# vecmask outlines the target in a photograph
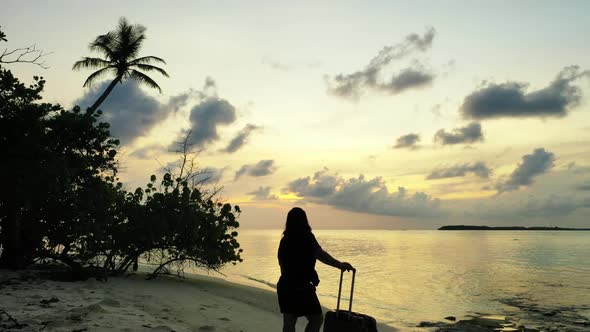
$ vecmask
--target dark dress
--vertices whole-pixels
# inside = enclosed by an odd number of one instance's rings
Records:
[[[281,240],[278,252],[278,257],[281,268],[281,276],[277,285],[277,292],[281,313],[302,316],[314,315],[322,313],[320,304],[315,291],[316,287],[319,283],[318,273],[314,270],[316,261],[315,254],[320,246],[312,233],[309,234],[284,236]]]

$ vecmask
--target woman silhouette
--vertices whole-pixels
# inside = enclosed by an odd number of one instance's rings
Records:
[[[338,261],[323,250],[315,238],[309,225],[305,210],[295,207],[288,212],[285,228],[278,251],[278,258],[281,271],[281,276],[277,285],[277,291],[280,309],[283,316],[283,332],[295,332],[295,327],[298,317],[304,316],[309,320],[304,332],[319,332],[323,321],[323,316],[320,304],[315,291],[316,287],[319,283],[319,278],[315,268],[316,259],[326,264],[342,270],[354,270],[350,263]]]

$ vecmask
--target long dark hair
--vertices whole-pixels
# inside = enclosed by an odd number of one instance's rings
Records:
[[[298,207],[293,207],[288,213],[285,226],[285,229],[282,236],[299,236],[304,235],[311,234],[312,230],[309,224],[306,214],[304,210]]]

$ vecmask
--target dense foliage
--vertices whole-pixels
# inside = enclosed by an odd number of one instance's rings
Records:
[[[140,261],[155,263],[155,274],[167,271],[171,267],[182,269],[188,265],[218,270],[223,264],[241,262],[237,233],[239,208],[218,202],[214,196],[189,180],[191,173],[183,169],[175,176],[172,171],[165,173],[159,184],[153,175],[146,187],[127,192],[117,178],[117,150],[119,142],[110,136],[108,123],[100,122],[101,111],[83,110],[77,107],[69,111],[58,105],[40,102],[45,81],[37,76],[29,87],[22,83],[0,64],[0,151],[3,161],[0,165],[0,180],[5,189],[0,192],[0,243],[5,248],[0,260],[0,267],[20,268],[34,262],[51,261],[67,265],[79,274],[91,266],[110,273],[122,273]]]
[[[0,198],[0,221],[4,229],[0,237],[6,248],[0,263],[16,267],[21,266],[46,253],[48,245],[63,245],[64,260],[75,238],[85,231],[83,224],[89,220],[84,215],[92,216],[94,211],[87,203],[89,190],[100,191],[106,186],[111,186],[116,174],[116,149],[118,142],[109,136],[108,124],[97,122],[101,112],[82,111],[78,108],[66,112],[61,106],[38,102],[45,83],[42,78],[35,77],[35,83],[28,87],[18,81],[9,70],[0,69],[0,153],[5,159],[0,165],[0,179],[10,189],[2,192]]]

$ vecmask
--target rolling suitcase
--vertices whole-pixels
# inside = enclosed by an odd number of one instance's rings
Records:
[[[356,271],[353,269],[349,306],[348,310],[340,310],[340,303],[344,270],[341,271],[336,310],[327,312],[324,321],[324,332],[377,332],[376,321],[374,317],[354,312],[352,312],[352,304]]]

